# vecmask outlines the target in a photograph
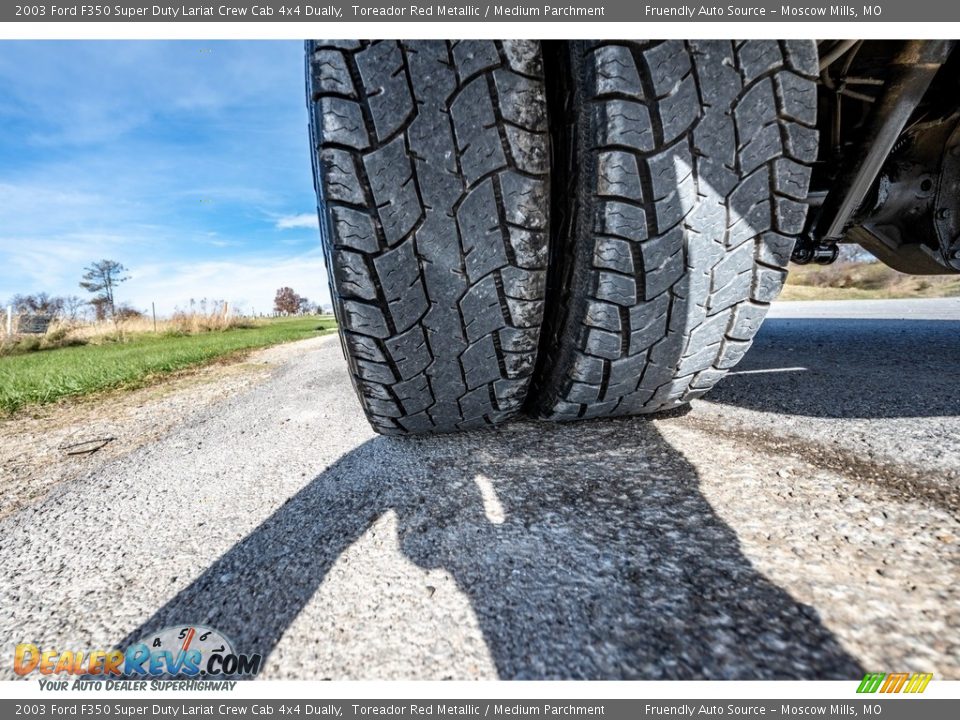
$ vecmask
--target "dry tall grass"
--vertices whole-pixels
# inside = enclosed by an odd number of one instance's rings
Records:
[[[790,265],[787,283],[780,299],[791,300],[883,299],[899,298],[946,297],[960,295],[960,277],[953,275],[916,276],[900,273],[879,262],[838,262],[829,266],[806,265],[802,266]]]
[[[203,301],[193,304],[186,310],[177,310],[169,319],[159,319],[155,322],[151,317],[138,316],[91,322],[54,319],[44,335],[16,335],[12,338],[5,338],[0,341],[0,355],[12,354],[80,345],[122,342],[129,338],[151,334],[170,336],[181,336],[223,331],[231,329],[256,327],[264,322],[256,319],[232,315],[224,303]]]

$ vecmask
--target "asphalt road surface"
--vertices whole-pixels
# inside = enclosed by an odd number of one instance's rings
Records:
[[[371,433],[354,398],[336,338],[309,340],[273,364],[260,380],[223,399],[189,411],[161,436],[58,484],[0,520],[0,641],[7,650],[23,640],[62,650],[121,646],[163,626],[199,623],[217,628],[233,640],[236,650],[266,655],[264,678],[859,678],[866,671],[925,671],[960,680],[960,300],[779,304],[743,363],[706,399],[674,417],[553,425],[522,420],[492,431],[423,439],[382,438]]]

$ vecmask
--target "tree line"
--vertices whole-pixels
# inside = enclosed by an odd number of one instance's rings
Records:
[[[119,319],[141,316],[143,314],[127,303],[118,303],[115,297],[115,291],[118,285],[128,280],[127,269],[120,263],[112,260],[105,259],[91,263],[85,269],[78,286],[92,294],[93,298],[85,299],[77,295],[57,296],[42,292],[31,294],[16,294],[8,302],[17,314],[33,314],[64,318],[71,321],[79,320],[90,310],[96,320]]]
[[[311,302],[307,297],[301,296],[290,287],[284,286],[277,290],[274,301],[274,312],[285,315],[321,313],[323,308],[318,304]]]
[[[103,259],[92,263],[84,268],[79,287],[91,294],[92,298],[86,299],[76,295],[56,296],[43,292],[32,294],[15,294],[8,303],[19,314],[32,314],[63,318],[70,321],[78,321],[91,311],[96,321],[126,319],[142,316],[141,312],[130,305],[116,300],[115,293],[118,286],[130,279],[127,268],[119,262]],[[291,287],[285,286],[277,290],[274,300],[274,312],[285,315],[305,314],[322,312],[322,307],[297,293]]]

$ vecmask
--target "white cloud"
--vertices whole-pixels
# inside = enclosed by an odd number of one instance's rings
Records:
[[[300,214],[279,216],[276,220],[275,225],[276,229],[296,229],[300,228],[313,229],[318,229],[318,216],[314,213],[302,213]]]
[[[0,303],[15,293],[47,292],[64,295],[84,294],[78,285],[84,267],[93,261],[103,258],[113,258],[128,264],[125,259],[149,245],[150,239],[142,236],[89,232],[78,232],[46,237],[28,235],[0,236]]]
[[[135,266],[130,268],[131,279],[121,287],[117,297],[140,309],[149,309],[151,302],[155,302],[158,314],[168,315],[178,308],[186,308],[192,299],[225,300],[246,312],[267,313],[271,311],[276,290],[283,286],[290,286],[298,293],[326,306],[331,305],[322,253],[314,251],[295,257],[271,257],[245,258],[241,260],[173,263]]]
[[[0,143],[0,304],[15,293],[87,294],[77,286],[85,265],[104,257],[123,263],[132,277],[118,291],[118,299],[148,309],[152,300],[164,315],[193,298],[224,299],[262,312],[270,309],[276,288],[286,284],[315,301],[329,303],[316,216],[297,212],[314,206],[302,93],[302,43],[225,43],[163,42],[81,43],[14,43],[0,47],[0,125],[9,130]]]
[[[225,300],[246,312],[267,313],[271,311],[275,292],[279,287],[288,286],[313,301],[329,307],[330,299],[322,251],[315,249],[295,255],[249,255],[223,260],[162,260],[158,262],[128,257],[118,250],[130,248],[129,239],[103,235],[79,235],[53,240],[16,241],[0,237],[0,251],[6,255],[6,262],[0,265],[0,304],[16,293],[45,291],[58,295],[87,295],[78,285],[83,266],[95,258],[106,257],[122,260],[131,278],[117,289],[117,299],[147,311],[154,301],[158,314],[165,316],[180,308],[188,307],[191,299]]]

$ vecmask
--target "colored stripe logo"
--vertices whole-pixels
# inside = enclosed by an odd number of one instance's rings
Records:
[[[856,693],[908,693],[915,694],[924,692],[933,675],[929,673],[888,673],[868,673],[863,678]]]

